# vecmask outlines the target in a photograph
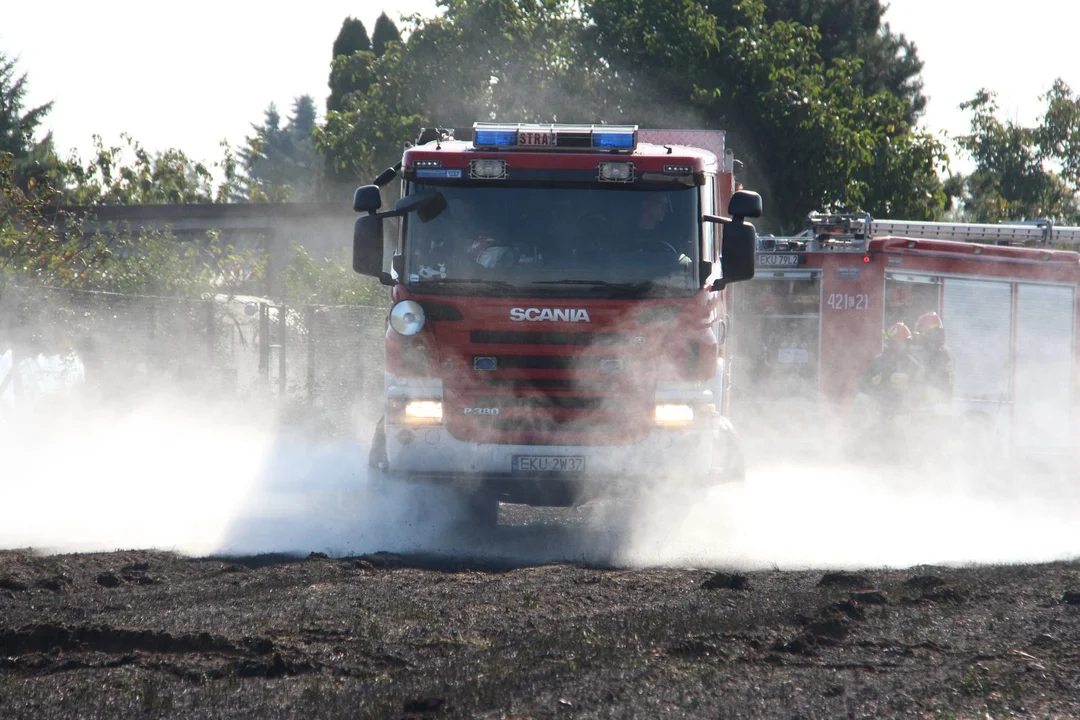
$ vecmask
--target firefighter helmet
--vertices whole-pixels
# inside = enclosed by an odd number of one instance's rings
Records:
[[[922,334],[934,329],[943,329],[943,324],[939,316],[936,312],[927,312],[917,318],[915,326],[915,333]]]
[[[912,333],[905,323],[901,322],[897,322],[888,329],[886,333],[886,341],[907,341],[911,339]]]

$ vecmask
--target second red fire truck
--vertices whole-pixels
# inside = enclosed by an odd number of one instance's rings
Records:
[[[811,215],[805,234],[786,238],[760,237],[755,280],[733,288],[733,417],[759,454],[788,449],[798,456],[867,440],[868,427],[851,427],[851,404],[860,392],[859,383],[874,357],[883,350],[883,334],[900,321],[914,331],[919,318],[935,312],[943,323],[947,345],[953,354],[955,384],[942,433],[922,447],[891,447],[896,460],[931,453],[956,436],[979,439],[987,453],[1022,456],[1076,454],[1080,432],[1080,254],[1063,248],[1080,248],[1080,230],[1045,223],[1004,225],[876,220],[866,215]]]

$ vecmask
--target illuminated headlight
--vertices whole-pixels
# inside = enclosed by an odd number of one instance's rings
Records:
[[[694,410],[690,405],[673,403],[656,404],[654,417],[656,424],[665,427],[680,427],[690,424],[694,419]]]
[[[470,161],[470,173],[471,177],[479,179],[502,179],[506,177],[507,173],[507,165],[505,160],[497,159],[478,159]]]
[[[389,322],[391,327],[400,334],[407,336],[416,335],[425,325],[425,316],[422,306],[417,302],[410,300],[404,300],[394,305],[390,313]]]
[[[442,402],[430,400],[411,400],[406,402],[404,406],[402,419],[407,424],[438,424],[442,423],[443,417]]]
[[[628,162],[601,162],[598,167],[599,179],[603,181],[618,182],[629,182],[633,180],[634,172],[634,167],[632,163]]]
[[[443,420],[442,400],[395,398],[389,401],[387,417],[389,424],[422,425],[434,425],[441,424]]]

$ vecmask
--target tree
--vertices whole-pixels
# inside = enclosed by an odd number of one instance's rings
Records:
[[[25,109],[24,102],[27,89],[27,74],[17,74],[15,59],[0,51],[0,154],[10,154],[13,160],[9,180],[26,189],[43,182],[45,177],[56,165],[51,133],[38,140],[34,139],[42,122],[53,106],[52,102],[33,108]]]
[[[371,52],[371,41],[364,25],[361,21],[350,16],[344,20],[338,35],[333,43],[332,56],[332,66],[340,57],[350,57],[359,52],[366,53]],[[350,74],[332,71],[329,80],[330,94],[327,100],[327,111],[339,111],[344,97],[349,93],[360,88]]]
[[[371,42],[372,50],[378,58],[384,55],[387,47],[391,42],[401,42],[401,34],[397,27],[384,12],[377,18],[371,38]]]
[[[263,267],[257,252],[236,252],[213,234],[200,243],[180,242],[171,233],[152,230],[133,232],[125,228],[100,229],[94,233],[87,232],[82,215],[56,205],[73,189],[53,186],[51,175],[31,194],[11,181],[14,169],[13,156],[5,152],[0,155],[0,288],[9,280],[78,289],[197,296],[206,292],[239,291],[249,276],[259,277]],[[102,172],[108,176],[117,153],[103,149],[98,138],[98,163],[90,166],[87,185],[76,190],[77,197],[85,201],[155,201],[156,197],[145,198],[155,165],[148,155],[133,167],[120,167],[112,182],[102,182]],[[176,150],[161,155],[174,161],[183,155]]]
[[[425,20],[413,19],[407,40],[389,45],[381,57],[359,53],[351,58],[337,58],[333,73],[358,79],[358,90],[350,94],[340,112],[328,111],[326,123],[318,134],[320,146],[334,162],[340,178],[361,179],[393,162],[404,142],[415,139],[420,125],[467,126],[480,119],[511,118],[527,121],[585,119],[597,116],[587,98],[600,95],[592,90],[593,70],[574,61],[582,19],[574,17],[570,0],[443,0],[444,16]]]
[[[292,114],[285,125],[281,127],[281,117],[274,103],[270,103],[264,113],[264,122],[260,125],[251,124],[256,134],[245,139],[245,146],[238,154],[244,172],[233,200],[243,202],[257,202],[312,201],[321,195],[321,159],[316,149],[313,135],[316,125],[316,116],[313,99],[306,95],[294,99]]]
[[[766,4],[766,21],[773,22],[788,20],[817,29],[819,38],[815,46],[823,61],[828,64],[838,59],[856,59],[860,63],[851,78],[867,97],[885,90],[910,104],[905,119],[911,123],[925,110],[926,98],[922,93],[923,85],[920,74],[924,65],[917,55],[917,47],[902,34],[895,34],[883,19],[886,9],[879,0],[772,0]]]
[[[937,172],[945,158],[942,144],[912,128],[912,101],[886,88],[875,89],[858,79],[864,63],[857,57],[839,56],[827,61],[820,52],[821,32],[791,19],[770,20],[762,0],[522,0],[441,0],[442,17],[413,20],[406,40],[360,66],[361,54],[335,61],[334,72],[364,79],[359,89],[349,94],[340,111],[329,112],[318,142],[332,154],[338,167],[364,176],[390,163],[422,124],[469,125],[475,120],[634,123],[644,127],[723,128],[747,169],[742,182],[766,195],[768,216],[762,225],[777,231],[799,230],[810,210],[865,209],[876,214],[887,208],[903,208],[910,216],[928,220],[944,210],[946,200]]]
[[[126,133],[121,135],[123,146],[105,147],[100,136],[94,136],[95,155],[85,164],[76,154],[61,165],[57,174],[58,181],[63,184],[61,192],[66,203],[80,205],[121,204],[179,204],[228,202],[236,187],[235,159],[226,145],[223,160],[217,164],[223,171],[224,179],[216,184],[211,168],[190,158],[181,150],[173,149],[152,153]]]
[[[1042,98],[1046,103],[1046,110],[1035,127],[1026,127],[1010,120],[1000,121],[994,93],[984,89],[960,107],[972,112],[971,133],[956,140],[960,148],[975,164],[975,170],[966,177],[959,177],[954,182],[962,194],[964,216],[978,222],[999,222],[1047,218],[1059,223],[1076,224],[1080,221],[1080,100],[1061,79]]]
[[[729,141],[746,165],[745,184],[760,189],[767,200],[765,226],[782,233],[800,229],[807,213],[814,210],[863,209],[879,215],[901,206],[911,218],[930,219],[943,211],[947,200],[936,172],[946,160],[944,146],[927,135],[915,132],[909,120],[913,112],[910,101],[886,89],[864,88],[857,77],[863,63],[857,58],[838,56],[827,62],[819,51],[821,32],[791,19],[770,20],[765,4],[757,0],[667,3],[656,0],[588,0],[584,9],[593,22],[592,39],[633,97],[620,102],[644,123],[668,123],[677,107],[676,121],[729,131]]]

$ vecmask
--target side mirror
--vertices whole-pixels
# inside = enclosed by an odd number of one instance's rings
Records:
[[[755,273],[756,237],[756,229],[752,224],[744,222],[731,222],[723,226],[722,235],[722,254],[721,261],[722,281],[725,284],[753,279]]]
[[[734,192],[729,202],[728,213],[732,218],[757,218],[762,216],[762,198],[758,193],[750,191],[741,190]]]
[[[378,186],[374,185],[365,185],[357,188],[354,193],[353,204],[353,208],[355,212],[362,212],[375,213],[381,208],[381,194]]]
[[[397,202],[395,206],[395,213],[404,215],[415,211],[421,222],[428,222],[443,212],[447,207],[446,200],[442,193],[432,190],[406,196]]]
[[[380,277],[382,270],[383,244],[383,218],[375,215],[360,216],[355,222],[354,229],[352,265],[354,272],[360,274],[375,277]]]
[[[400,162],[396,165],[385,169],[377,175],[373,182],[374,186],[382,187],[388,184],[397,176],[400,169]]]

